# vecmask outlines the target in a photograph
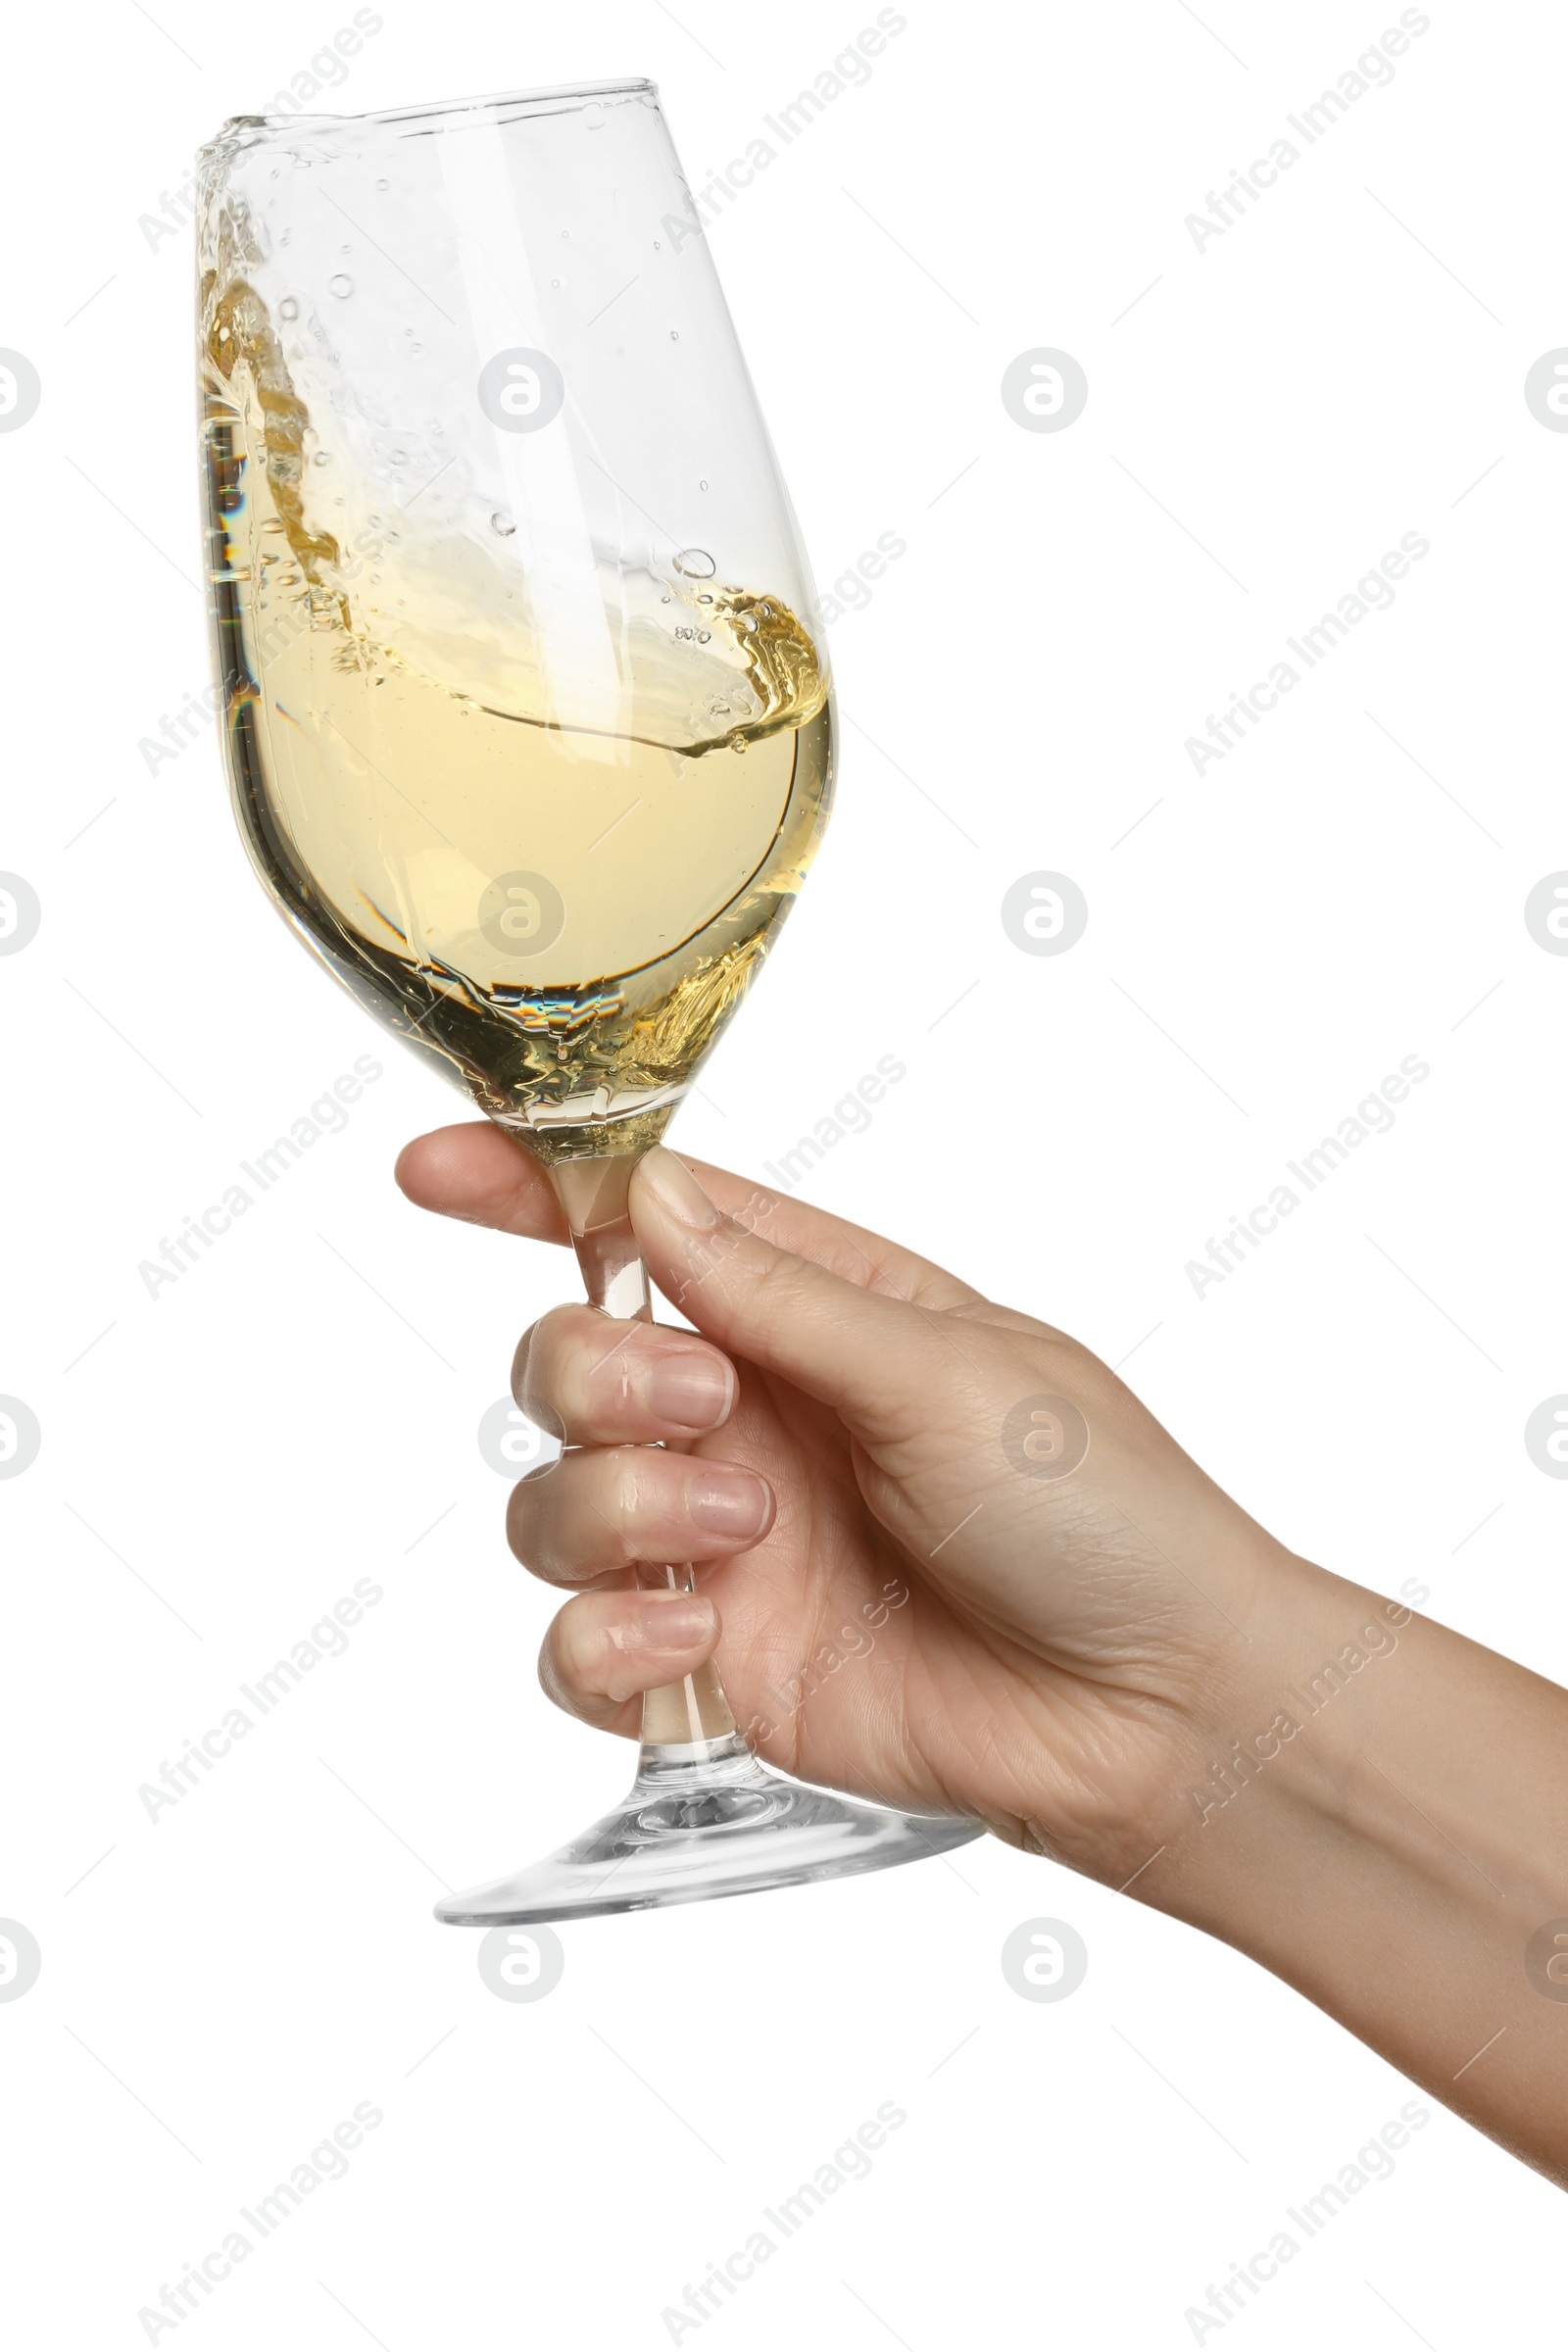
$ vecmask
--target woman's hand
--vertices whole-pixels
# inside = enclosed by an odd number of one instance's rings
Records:
[[[642,1690],[680,1679],[715,1653],[739,1722],[763,1755],[804,1778],[918,1810],[960,1812],[1228,1940],[1296,1985],[1447,2103],[1568,2186],[1568,1694],[1519,1666],[1296,1557],[1216,1488],[1102,1363],[1057,1330],[985,1299],[954,1276],[829,1214],[657,1151],[633,1179],[631,1213],[653,1279],[697,1331],[612,1321],[584,1305],[556,1308],[524,1338],[514,1372],[518,1403],[566,1441],[562,1461],[514,1489],[508,1513],[512,1545],[535,1574],[572,1593],[546,1638],[541,1676],[555,1699],[589,1723],[635,1738]],[[546,1177],[508,1138],[483,1123],[442,1130],[408,1147],[397,1171],[408,1197],[429,1208],[537,1239],[568,1238]],[[634,1563],[697,1562],[699,1594],[637,1591]]]
[[[953,1275],[835,1217],[656,1150],[633,1179],[632,1215],[654,1280],[701,1333],[612,1320],[583,1304],[554,1309],[521,1342],[513,1382],[521,1408],[565,1439],[563,1460],[514,1489],[508,1517],[512,1546],[533,1573],[575,1594],[554,1621],[541,1663],[546,1690],[587,1722],[635,1738],[642,1690],[679,1678],[713,1653],[740,1724],[762,1754],[801,1777],[918,1810],[972,1814],[1000,1835],[1119,1883],[1152,1849],[1146,1827],[1205,1766],[1249,1675],[1250,1621],[1295,1565],[1190,1459],[1104,1365],[1060,1332],[986,1300]],[[419,1203],[517,1233],[565,1239],[548,1180],[499,1130],[482,1125],[447,1129],[408,1147],[397,1173]],[[699,1597],[636,1591],[634,1562],[696,1562]]]

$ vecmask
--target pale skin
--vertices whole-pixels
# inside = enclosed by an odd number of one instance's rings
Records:
[[[571,1594],[547,1634],[539,1670],[549,1695],[583,1722],[635,1740],[642,1693],[715,1658],[736,1717],[765,1759],[808,1780],[915,1811],[957,1813],[1230,1942],[1298,1988],[1445,2103],[1561,2185],[1568,2186],[1568,1693],[1524,1668],[1296,1555],[1230,1499],[1089,1349],[881,1237],[724,1171],[657,1150],[632,1180],[632,1216],[654,1282],[697,1329],[616,1322],[583,1304],[557,1307],[524,1335],[513,1373],[518,1403],[566,1439],[562,1461],[513,1490],[507,1521],[513,1550],[535,1575]],[[419,1205],[526,1238],[564,1244],[567,1230],[543,1171],[484,1123],[440,1129],[404,1150],[397,1181]],[[1040,1396],[1065,1400],[1084,1417],[1089,1451],[1068,1476],[1044,1476],[1001,1435],[1009,1411]],[[697,1562],[697,1595],[638,1590],[636,1562]]]

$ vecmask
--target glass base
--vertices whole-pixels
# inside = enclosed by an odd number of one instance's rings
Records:
[[[525,1925],[695,1902],[868,1872],[951,1851],[982,1836],[981,1824],[961,1818],[920,1816],[866,1806],[786,1779],[760,1763],[737,1736],[683,1747],[643,1747],[635,1784],[620,1805],[557,1852],[504,1880],[450,1896],[434,1908],[437,1920],[453,1925]]]

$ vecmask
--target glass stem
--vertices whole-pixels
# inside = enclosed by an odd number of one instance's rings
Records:
[[[629,1155],[563,1161],[549,1169],[553,1184],[566,1217],[590,1303],[616,1319],[653,1322],[651,1289],[629,1214],[629,1185],[636,1158]],[[655,1748],[671,1761],[670,1751],[706,1753],[715,1742],[739,1746],[736,1725],[714,1667],[710,1662],[678,1683],[649,1690],[644,1696],[642,1738],[645,1752]],[[690,1592],[696,1590],[693,1567],[686,1565],[638,1564],[640,1586]]]

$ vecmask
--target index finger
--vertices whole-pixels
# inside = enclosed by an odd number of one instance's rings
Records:
[[[431,1211],[513,1234],[563,1245],[571,1239],[566,1222],[545,1169],[521,1146],[488,1120],[449,1125],[415,1139],[402,1150],[394,1168],[395,1181],[410,1200]]]

